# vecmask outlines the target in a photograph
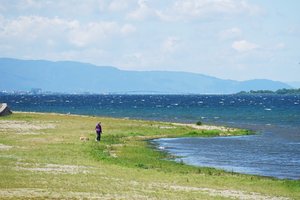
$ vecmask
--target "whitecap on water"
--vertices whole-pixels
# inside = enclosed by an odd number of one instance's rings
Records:
[[[44,102],[53,103],[51,102],[56,102],[56,100],[54,99],[50,99],[52,100],[47,100]]]
[[[294,145],[300,145],[300,142],[291,142],[287,144]]]
[[[266,108],[263,110],[267,111],[271,111],[273,109],[270,108]]]

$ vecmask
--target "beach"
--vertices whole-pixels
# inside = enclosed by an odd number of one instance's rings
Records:
[[[149,139],[202,136],[206,137],[224,135],[228,133],[228,128],[204,125],[197,127],[193,125],[165,122],[89,116],[54,114],[24,113],[15,113],[9,116],[0,118],[0,132],[2,136],[0,140],[1,175],[0,192],[1,199],[13,199],[17,198],[24,199],[34,198],[43,199],[63,198],[70,199],[295,199],[299,198],[299,181],[287,180],[279,180],[271,178],[239,174],[210,168],[190,166],[172,161],[172,156],[150,145]],[[102,141],[98,143],[94,141],[95,136],[94,127],[98,121],[102,121],[103,131]],[[239,129],[230,129],[230,135],[238,135],[249,133]],[[80,137],[86,137],[90,140],[80,140]]]

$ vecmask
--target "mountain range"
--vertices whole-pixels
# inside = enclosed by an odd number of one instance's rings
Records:
[[[86,63],[67,61],[57,61],[57,62],[42,60],[24,60],[8,58],[0,58],[0,91],[27,91],[33,88],[39,88],[44,91],[48,91],[64,93],[82,93],[86,92],[99,94],[108,93],[131,94],[225,94],[236,93],[240,91],[261,90],[275,90],[285,88],[291,88],[291,86],[282,82],[263,79],[259,79],[244,81],[226,80],[195,73],[168,71],[129,71],[121,70],[117,68],[108,66],[98,66]]]

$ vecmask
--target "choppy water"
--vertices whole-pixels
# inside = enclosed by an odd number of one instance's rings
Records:
[[[238,137],[198,138],[161,139],[154,142],[172,154],[182,156],[181,160],[189,164],[221,168],[230,171],[276,177],[279,178],[300,179],[300,96],[280,96],[275,95],[257,96],[225,95],[47,95],[24,95],[1,95],[0,102],[7,102],[12,110],[44,112],[51,112],[118,117],[122,117],[168,121],[194,123],[199,120],[206,123],[219,124],[252,129],[257,131],[258,135]]]

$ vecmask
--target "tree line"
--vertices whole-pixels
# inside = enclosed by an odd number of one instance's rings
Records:
[[[278,94],[282,95],[289,94],[300,94],[300,88],[298,89],[289,89],[283,88],[285,89],[279,89],[275,91],[269,90],[251,90],[247,92],[248,91],[242,91],[236,94]]]

